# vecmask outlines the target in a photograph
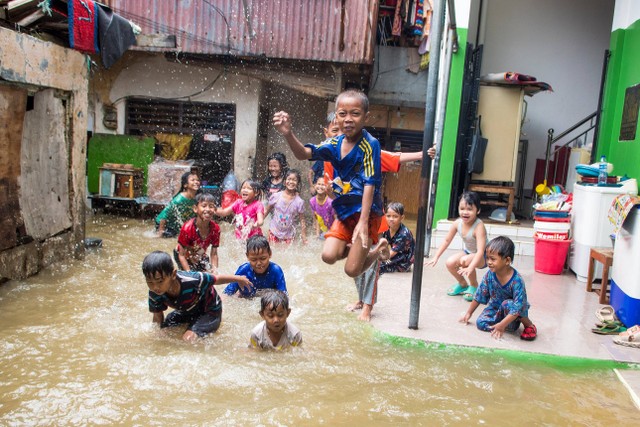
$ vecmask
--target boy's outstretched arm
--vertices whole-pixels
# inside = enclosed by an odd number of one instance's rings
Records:
[[[312,152],[310,148],[304,146],[293,134],[291,120],[289,114],[283,111],[280,111],[275,113],[272,121],[274,126],[279,133],[284,136],[295,157],[299,160],[307,160],[311,158]]]
[[[217,275],[215,283],[216,285],[232,283],[234,282],[238,284],[240,288],[244,291],[250,291],[252,286],[251,282],[246,276],[236,275]]]

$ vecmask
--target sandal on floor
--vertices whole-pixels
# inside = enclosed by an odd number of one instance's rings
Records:
[[[614,337],[613,340],[614,343],[619,345],[636,348],[640,348],[640,336],[637,341],[631,341],[621,337]]]
[[[596,328],[601,328],[605,326],[607,326],[611,327],[611,325],[616,326],[623,326],[624,328],[624,324],[620,321],[618,320],[615,320],[613,321],[596,322],[595,324]]]
[[[606,323],[601,327],[592,329],[592,332],[597,334],[606,335],[616,335],[622,332],[626,331],[626,327],[622,326],[612,323]]]
[[[537,329],[535,325],[531,325],[530,327],[525,327],[520,337],[522,340],[531,341],[535,340],[537,336]]]
[[[610,305],[605,305],[596,311],[595,314],[598,319],[601,323],[604,323],[608,321],[615,321],[619,320],[616,317],[614,308]]]
[[[619,336],[622,337],[630,337],[626,339],[629,341],[640,341],[640,325],[634,325],[626,330],[626,331],[620,333]],[[633,335],[636,338],[632,338]]]
[[[447,292],[447,295],[451,296],[455,296],[464,294],[467,291],[468,287],[463,287],[458,283],[455,284],[455,285],[450,288]]]
[[[463,294],[463,299],[470,302],[473,301],[474,296],[477,289],[476,287],[472,286],[468,286]]]

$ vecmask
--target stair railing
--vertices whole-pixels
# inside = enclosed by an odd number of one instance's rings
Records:
[[[598,121],[598,113],[594,112],[570,127],[558,135],[554,137],[554,129],[552,128],[548,129],[547,145],[545,159],[544,179],[547,183],[548,176],[549,162],[552,156],[555,160],[558,152],[565,147],[569,146],[574,147],[578,145],[580,141],[586,142],[588,133],[596,128]],[[572,134],[584,125],[588,126],[581,133],[561,144],[558,144],[559,141]],[[558,168],[558,164],[557,160],[554,164],[554,177],[557,177]],[[593,136],[595,142],[596,135],[594,131]]]

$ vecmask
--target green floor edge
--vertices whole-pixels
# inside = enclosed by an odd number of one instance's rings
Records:
[[[546,354],[503,349],[497,349],[431,342],[426,341],[414,338],[400,337],[376,330],[375,335],[379,339],[392,345],[398,347],[434,350],[441,350],[453,353],[458,352],[475,355],[480,357],[491,356],[499,356],[511,361],[519,363],[540,363],[541,366],[550,366],[570,370],[615,369],[640,369],[639,364],[587,358],[555,355]]]

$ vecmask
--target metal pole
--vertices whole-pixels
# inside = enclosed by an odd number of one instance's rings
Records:
[[[455,31],[450,27],[448,32],[445,53],[444,65],[441,73],[442,79],[442,85],[438,105],[438,109],[435,130],[435,142],[436,154],[432,162],[431,168],[430,185],[430,191],[428,195],[428,204],[425,241],[424,246],[424,254],[428,257],[430,253],[433,226],[434,211],[437,189],[437,184],[439,173],[439,163],[441,149],[444,136],[444,128],[446,116],[446,103],[448,98],[449,78],[452,56],[455,51],[455,44],[456,36]]]
[[[441,48],[441,43],[445,17],[445,0],[435,0],[431,31],[429,37],[431,37],[431,48],[426,97],[425,124],[422,149],[424,154],[433,145],[434,137],[438,84],[438,77]],[[427,220],[427,196],[429,189],[429,166],[431,162],[423,161],[421,169],[418,216],[417,221],[415,263],[414,264],[411,297],[409,325],[409,329],[418,329],[418,323],[423,267],[425,228]]]

